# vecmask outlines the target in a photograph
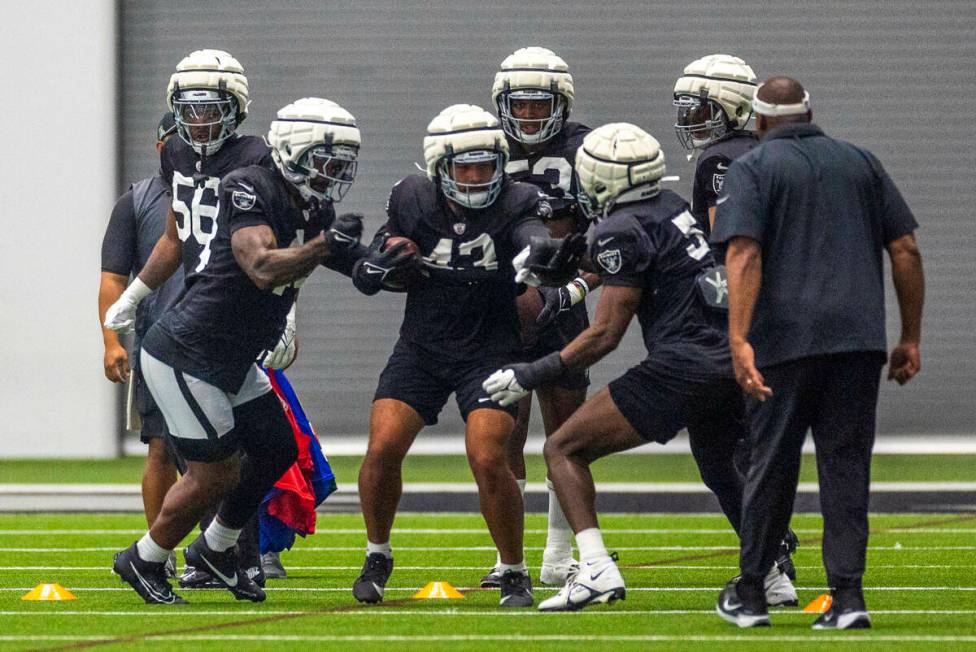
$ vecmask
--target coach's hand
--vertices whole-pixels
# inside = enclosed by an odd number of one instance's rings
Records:
[[[892,351],[890,356],[888,378],[890,380],[894,380],[900,385],[904,385],[920,371],[920,353],[918,343],[912,342],[901,342]]]
[[[746,394],[760,401],[764,401],[769,396],[773,394],[772,389],[766,386],[762,375],[755,366],[754,350],[747,341],[731,344],[732,361],[736,380]]]
[[[123,383],[127,381],[130,373],[127,352],[123,346],[117,344],[106,347],[103,361],[104,367],[104,372],[107,379],[115,383]]]

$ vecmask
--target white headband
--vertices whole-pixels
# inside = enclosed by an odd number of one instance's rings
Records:
[[[805,91],[802,102],[791,104],[775,104],[762,101],[758,97],[760,86],[757,90],[752,102],[752,106],[754,113],[765,116],[774,117],[797,115],[801,115],[810,111],[810,98],[809,93]]]

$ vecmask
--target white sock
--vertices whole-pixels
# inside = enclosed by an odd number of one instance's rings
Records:
[[[523,478],[521,479],[515,478],[520,492],[524,499],[525,490],[527,479]],[[500,557],[500,553],[496,553],[496,557],[495,568],[499,568],[503,565]],[[524,569],[524,562],[523,567]],[[523,507],[524,510],[524,504]]]
[[[588,563],[610,556],[604,544],[601,531],[598,527],[583,530],[576,534],[576,541],[580,552],[581,562]]]
[[[225,526],[220,523],[218,518],[215,517],[205,531],[204,536],[208,547],[217,552],[223,552],[235,546],[241,533],[242,529],[233,529]]]
[[[156,543],[147,532],[137,543],[137,552],[140,559],[147,562],[164,563],[169,557],[172,551],[163,548]]]
[[[502,574],[509,570],[512,570],[523,573],[526,572],[526,566],[523,560],[516,564],[507,564],[500,562],[498,564],[499,573]]]
[[[368,540],[366,550],[367,556],[374,553],[378,553],[384,555],[387,559],[392,559],[392,549],[389,541],[382,543],[374,543]]]
[[[572,532],[569,524],[561,508],[552,482],[547,478],[546,483],[549,495],[548,512],[548,525],[547,540],[545,548],[546,555],[554,559],[564,559],[572,556]]]

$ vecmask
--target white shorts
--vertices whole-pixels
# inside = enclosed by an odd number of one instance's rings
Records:
[[[217,444],[220,438],[233,430],[235,423],[233,409],[272,391],[272,387],[267,377],[256,364],[251,367],[238,393],[230,393],[199,379],[177,370],[149,354],[143,348],[141,352],[140,363],[144,380],[163,415],[178,448],[185,454],[179,440],[189,440],[190,448],[198,450],[208,441]],[[201,455],[187,455],[187,459],[199,459]]]

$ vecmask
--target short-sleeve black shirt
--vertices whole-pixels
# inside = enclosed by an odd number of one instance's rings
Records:
[[[713,241],[725,242],[739,235],[759,241],[762,252],[762,280],[749,335],[759,367],[816,355],[886,349],[882,248],[893,240],[913,232],[917,225],[910,209],[878,160],[869,151],[829,137],[813,124],[787,124],[768,132],[759,146],[731,163],[719,202]]]

